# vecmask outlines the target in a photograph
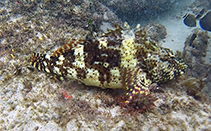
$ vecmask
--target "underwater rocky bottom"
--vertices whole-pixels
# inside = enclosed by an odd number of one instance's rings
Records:
[[[210,82],[210,67],[206,60],[209,54],[206,50],[210,46],[208,34],[200,29],[193,32],[187,39],[184,46],[183,58],[188,67],[185,74],[166,83],[159,84],[159,90],[151,91],[156,99],[150,99],[155,102],[153,108],[148,108],[140,113],[132,108],[137,106],[133,103],[129,106],[120,106],[119,100],[126,101],[121,96],[125,96],[125,91],[120,89],[118,90],[106,89],[104,90],[98,87],[88,87],[75,81],[67,81],[61,82],[53,80],[51,75],[38,71],[30,66],[30,60],[33,52],[38,52],[43,53],[46,51],[52,53],[57,49],[63,45],[68,38],[80,38],[84,39],[90,32],[78,25],[83,25],[84,20],[88,18],[82,9],[92,10],[81,6],[73,6],[72,18],[76,21],[71,25],[71,17],[66,21],[53,14],[57,11],[52,4],[47,3],[43,5],[49,8],[50,17],[37,11],[40,4],[25,4],[16,6],[14,2],[13,10],[8,13],[6,9],[2,11],[0,37],[1,41],[0,50],[0,95],[1,99],[0,104],[0,130],[94,130],[173,130],[208,130],[211,128],[210,99],[207,94],[202,92],[209,92]],[[154,29],[148,30],[148,34],[152,33],[150,38],[156,41],[161,41],[166,33],[163,26],[156,26],[152,28],[153,24],[146,29]],[[61,16],[70,11],[64,3],[64,12]],[[157,29],[162,29],[162,36],[158,36]],[[68,95],[73,97],[64,97],[64,90]],[[150,102],[142,98],[139,102]],[[79,19],[82,13],[85,19]],[[14,15],[16,19],[9,20]],[[81,14],[77,15],[78,14],[81,10]],[[81,5],[76,2],[75,4]]]

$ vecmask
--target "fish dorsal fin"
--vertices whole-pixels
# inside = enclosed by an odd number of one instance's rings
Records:
[[[68,39],[65,44],[54,52],[52,56],[55,57],[59,57],[60,55],[65,53],[69,51],[67,50],[70,50],[76,46],[76,45],[84,43],[84,40],[78,39]]]

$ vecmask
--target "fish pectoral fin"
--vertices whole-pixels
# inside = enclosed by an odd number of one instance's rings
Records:
[[[140,68],[124,68],[123,71],[123,78],[122,80],[124,88],[126,88],[127,91],[126,95],[128,98],[125,102],[125,103],[129,103],[132,99],[134,95],[148,95],[150,92],[148,87],[151,83],[151,81],[146,78],[146,73]]]

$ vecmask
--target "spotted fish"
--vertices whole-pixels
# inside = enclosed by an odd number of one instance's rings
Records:
[[[66,44],[65,44],[51,55],[45,54],[34,53],[31,60],[31,65],[39,70],[52,74],[59,80],[70,79],[76,80],[81,82],[88,86],[94,86],[103,88],[110,88],[114,89],[123,88],[128,89],[126,94],[128,97],[126,103],[129,103],[133,96],[138,94],[145,95],[150,94],[149,86],[153,83],[161,82],[165,82],[172,79],[177,76],[183,74],[186,67],[187,67],[180,57],[172,52],[170,49],[164,48],[149,39],[148,38],[145,31],[138,26],[134,29],[127,27],[116,26],[115,30],[111,30],[103,35],[95,38],[91,38],[82,40],[72,39],[67,40]]]

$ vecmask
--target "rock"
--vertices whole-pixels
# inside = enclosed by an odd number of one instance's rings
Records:
[[[178,0],[155,0],[157,1],[149,0],[98,0],[110,9],[124,22],[126,21],[127,22],[131,25],[135,25],[134,26],[141,21],[150,21],[155,19],[161,17],[161,15],[165,15],[166,12],[169,12],[177,8],[177,7],[181,7],[181,6],[184,1]]]
[[[147,34],[150,38],[156,42],[158,42],[163,39],[165,39],[167,35],[167,31],[165,27],[166,26],[164,26],[160,24],[150,24],[144,27],[147,32]]]

